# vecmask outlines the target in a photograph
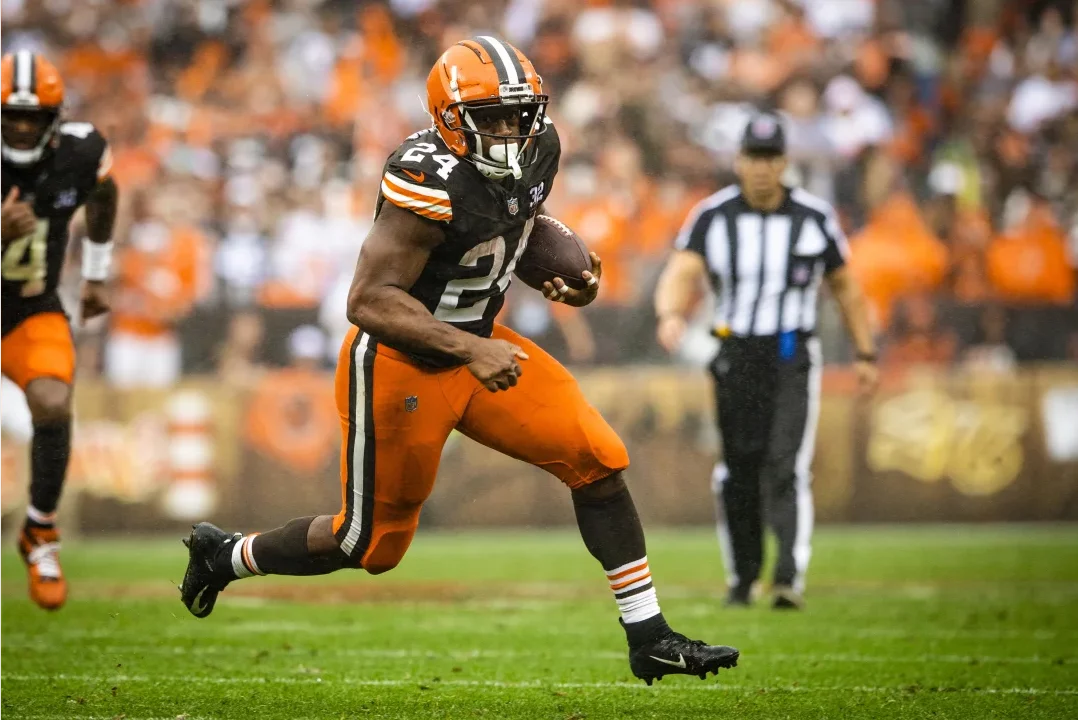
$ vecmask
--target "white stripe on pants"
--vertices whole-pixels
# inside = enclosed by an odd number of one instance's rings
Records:
[[[811,466],[814,455],[817,427],[819,418],[822,372],[822,352],[819,339],[814,337],[806,342],[810,363],[807,392],[808,396],[808,405],[804,431],[795,464],[797,501],[797,527],[794,546],[794,558],[797,572],[795,577],[794,590],[802,594],[805,584],[805,576],[811,556],[811,539],[814,523],[814,503],[811,488],[812,477]]]
[[[724,462],[719,462],[714,467],[712,475],[712,490],[715,498],[716,508],[716,529],[728,587],[733,588],[737,586],[739,582],[735,564],[732,543],[726,518],[726,513],[722,493],[722,485],[728,477],[728,469]]]

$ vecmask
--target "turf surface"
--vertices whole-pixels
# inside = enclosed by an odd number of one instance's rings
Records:
[[[712,535],[704,530],[652,532],[648,554],[666,616],[685,634],[740,647],[741,665],[712,679],[669,677],[649,689],[630,676],[614,607],[600,570],[571,531],[420,535],[401,568],[375,579],[355,572],[299,581],[259,578],[236,583],[223,595],[212,618],[200,621],[187,616],[174,589],[186,562],[180,541],[70,543],[62,554],[73,590],[67,608],[49,615],[29,604],[21,565],[13,552],[3,553],[2,708],[3,718],[238,718],[245,720],[316,718],[511,718],[577,720],[600,718],[1078,718],[1078,528],[991,527],[822,529],[817,533],[807,612],[781,615],[760,604],[749,610],[721,609],[721,571]]]

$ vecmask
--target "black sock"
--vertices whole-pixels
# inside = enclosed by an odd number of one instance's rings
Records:
[[[69,459],[71,441],[70,420],[35,423],[31,449],[31,473],[30,502],[33,511],[27,521],[27,525],[33,527],[50,527],[53,521],[45,517],[55,514],[65,477]]]
[[[660,611],[646,558],[646,546],[643,529],[629,491],[620,478],[610,478],[599,482],[606,483],[607,492],[573,492],[574,507],[581,535],[590,553],[602,564],[622,616],[622,623],[630,645],[634,647],[671,631]]]
[[[216,561],[220,571],[230,573],[238,578],[267,574],[297,576],[308,576],[328,574],[346,566],[347,557],[339,549],[329,555],[311,555],[308,549],[307,538],[308,531],[316,516],[310,516],[289,521],[285,526],[260,534],[248,535],[225,546]]]

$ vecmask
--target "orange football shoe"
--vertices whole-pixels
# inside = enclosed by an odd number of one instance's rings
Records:
[[[19,537],[19,551],[28,569],[30,598],[40,607],[47,610],[56,610],[63,606],[67,596],[67,586],[60,566],[58,553],[60,548],[59,535],[56,529],[24,527]]]

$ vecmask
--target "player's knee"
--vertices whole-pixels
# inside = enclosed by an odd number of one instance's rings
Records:
[[[764,481],[764,486],[768,495],[775,501],[782,501],[795,494],[797,490],[797,478],[795,474],[791,472],[781,472],[777,470],[768,471],[765,467],[765,471],[761,473],[761,477]]]
[[[574,498],[578,501],[601,503],[619,495],[627,490],[622,471],[617,471],[600,479],[573,489]]]
[[[67,422],[71,417],[71,387],[62,381],[50,378],[43,378],[33,381],[26,387],[26,396],[34,424],[40,424]]]
[[[374,575],[385,573],[397,567],[403,558],[409,546],[414,535],[414,528],[402,530],[393,530],[383,533],[375,539],[365,555],[361,565],[367,573]]]
[[[381,574],[389,571],[395,568],[399,563],[402,558],[393,558],[389,559],[380,559],[376,561],[367,561],[364,568],[368,574],[375,575]]]
[[[398,566],[403,557],[403,553],[385,552],[377,552],[368,556],[363,563],[363,568],[368,574],[375,575],[381,574],[389,571]]]
[[[583,491],[585,495],[601,498],[611,496],[625,489],[622,473],[629,465],[628,453],[623,442],[602,418],[595,412],[593,421],[586,418],[579,423],[575,437],[565,445],[573,450],[567,454],[574,459],[557,468],[546,468],[576,492]]]

